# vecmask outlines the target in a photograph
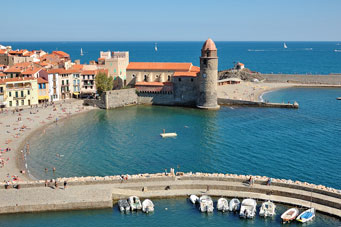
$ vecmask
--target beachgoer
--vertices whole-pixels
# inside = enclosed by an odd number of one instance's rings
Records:
[[[209,189],[209,185],[207,185],[207,190],[206,190],[208,193]]]
[[[45,168],[45,172],[48,172],[48,168]]]
[[[48,185],[48,181],[46,179],[45,181],[45,187],[49,186]]]
[[[55,166],[54,168],[53,166],[53,172],[57,171],[56,170]]]
[[[55,189],[59,188],[58,187],[58,184],[56,180],[55,182]]]
[[[272,178],[269,178],[267,182],[267,185],[270,186],[272,181]]]
[[[66,189],[67,183],[68,182],[64,181],[64,191]]]

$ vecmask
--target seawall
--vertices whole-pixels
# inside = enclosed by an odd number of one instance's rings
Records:
[[[278,203],[288,204],[294,206],[310,207],[310,202],[320,212],[341,218],[341,191],[320,185],[316,185],[303,182],[280,179],[273,179],[271,186],[266,185],[268,178],[260,176],[254,176],[255,182],[251,188],[246,182],[250,176],[229,174],[185,173],[177,173],[177,175],[173,175],[162,173],[156,174],[141,174],[128,176],[128,180],[121,180],[120,176],[92,177],[58,178],[57,181],[60,185],[57,190],[52,187],[45,187],[45,180],[35,181],[20,182],[20,189],[5,189],[4,183],[0,183],[0,200],[4,202],[0,204],[0,213],[34,212],[40,211],[84,209],[105,208],[111,208],[116,201],[121,198],[126,198],[132,195],[136,195],[142,198],[160,198],[183,197],[188,196],[188,194],[208,194],[212,196],[220,196],[244,198],[250,197],[261,200],[271,200]],[[62,183],[67,180],[67,187],[64,191]],[[208,185],[210,190],[206,192]]]
[[[290,104],[292,103],[272,103],[257,101],[259,102],[253,101],[238,100],[230,99],[218,98],[218,103],[219,105],[232,106],[239,106],[258,107],[279,108],[290,108],[297,109],[299,108],[299,104],[295,102],[296,103]]]
[[[294,74],[259,74],[259,76],[263,78],[266,82],[270,82],[289,83],[304,84],[308,84],[313,85],[311,84],[320,85],[341,85],[341,74],[329,75],[314,75]]]

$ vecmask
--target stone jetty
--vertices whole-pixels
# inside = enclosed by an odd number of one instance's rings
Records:
[[[289,204],[293,206],[306,207],[313,206],[319,212],[341,218],[341,191],[333,188],[296,181],[281,179],[272,179],[271,185],[267,185],[268,177],[262,176],[253,176],[254,183],[251,187],[246,181],[251,177],[247,175],[196,173],[186,173],[178,172],[177,174],[165,173],[128,175],[120,176],[59,178],[55,180],[59,183],[55,188],[55,182],[45,182],[44,180],[36,181],[25,181],[7,186],[3,183],[0,184],[0,214],[10,213],[67,210],[82,209],[111,208],[119,198],[126,198],[132,195],[136,195],[142,198],[161,198],[184,197],[190,194],[233,197],[244,198],[250,197],[260,200],[271,200],[277,203]],[[63,182],[67,181],[67,186],[64,190]],[[210,189],[206,191],[208,184]]]

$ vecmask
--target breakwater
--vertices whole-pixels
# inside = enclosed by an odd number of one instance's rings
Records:
[[[260,77],[266,82],[288,83],[304,84],[315,85],[337,85],[341,86],[341,74],[321,75],[315,75],[295,74],[259,74]]]
[[[274,103],[262,102],[239,100],[230,99],[218,98],[218,103],[219,105],[232,106],[239,106],[258,107],[279,108],[292,108],[297,109],[299,108],[299,104],[296,102],[292,104],[290,103]]]
[[[127,196],[136,195],[142,198],[165,198],[186,196],[189,194],[208,194],[212,196],[220,196],[244,198],[250,197],[261,200],[271,200],[275,202],[306,207],[313,206],[320,212],[341,218],[341,191],[320,185],[308,184],[310,183],[280,179],[273,179],[270,186],[266,185],[268,177],[262,176],[253,176],[255,182],[252,188],[246,183],[250,176],[246,175],[224,174],[192,173],[183,173],[179,172],[175,175],[163,173],[149,174],[125,175],[126,179],[122,179],[122,176],[90,177],[58,178],[55,180],[59,183],[59,187],[55,188],[54,184],[45,186],[45,180],[33,181],[24,181],[17,184],[10,185],[10,189],[5,189],[5,183],[0,183],[0,200],[4,202],[0,204],[0,213],[12,213],[80,209],[111,208],[117,199],[129,197]],[[63,189],[62,182],[67,181],[67,188]],[[206,191],[208,185],[210,190]]]

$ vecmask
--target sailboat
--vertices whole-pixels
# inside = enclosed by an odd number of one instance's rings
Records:
[[[158,51],[157,44],[156,42],[155,44],[155,48],[154,46],[155,51]]]
[[[84,55],[83,52],[83,51],[81,47],[80,54],[82,57]]]
[[[283,46],[286,50],[287,48],[287,46],[285,42],[283,45]]]

